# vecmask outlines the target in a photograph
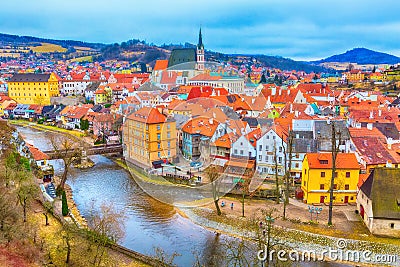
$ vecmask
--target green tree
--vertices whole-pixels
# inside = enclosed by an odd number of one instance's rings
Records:
[[[263,84],[267,83],[265,75],[265,73],[262,73],[262,74],[259,84]]]
[[[63,190],[62,193],[62,214],[63,216],[67,216],[69,212],[67,200],[65,190]]]
[[[83,130],[88,130],[89,128],[89,121],[87,119],[84,119],[80,120],[80,129]]]

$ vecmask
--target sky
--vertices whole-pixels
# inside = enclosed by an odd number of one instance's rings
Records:
[[[375,1],[369,0],[302,0],[282,0],[278,1],[266,0],[151,0],[144,1],[130,0],[29,0],[3,1],[0,8],[0,32],[4,33],[58,39],[68,39],[92,42],[113,43],[126,41],[130,39],[138,39],[158,45],[173,43],[197,43],[199,27],[202,28],[204,45],[206,49],[224,53],[261,54],[286,57],[298,60],[308,60],[325,58],[335,54],[339,54],[356,47],[363,47],[400,56],[400,1],[396,0]]]

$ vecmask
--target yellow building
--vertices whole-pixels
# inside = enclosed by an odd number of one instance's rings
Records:
[[[153,163],[162,160],[167,160],[171,162],[176,156],[176,145],[177,141],[176,128],[176,122],[169,117],[164,115],[154,108],[144,107],[127,117],[124,124],[123,136],[124,144],[126,148],[126,158],[130,161],[141,167],[153,167]]]
[[[303,197],[304,202],[309,204],[320,203],[329,203],[330,199],[329,195],[332,173],[332,157],[331,153],[307,153],[303,161],[302,170],[302,177],[301,188],[304,194]],[[338,153],[336,161],[336,175],[334,185],[334,203],[355,203],[357,194],[357,185],[359,178],[359,174],[360,168],[354,153]]]
[[[8,96],[18,103],[23,104],[51,105],[50,101],[51,97],[59,96],[58,80],[54,73],[48,74],[42,74],[24,73],[22,74],[16,74],[9,80],[8,85]]]
[[[101,86],[100,88],[95,91],[95,104],[102,104],[111,103],[112,101],[112,92],[111,88],[107,86],[108,87]]]

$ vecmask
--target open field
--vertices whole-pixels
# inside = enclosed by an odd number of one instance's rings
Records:
[[[85,62],[83,61],[91,62],[93,61],[93,57],[91,56],[82,56],[84,57],[79,57],[71,59],[70,62]]]
[[[33,52],[38,53],[43,53],[60,52],[64,53],[68,50],[67,49],[59,45],[52,44],[46,43],[41,43],[41,45],[39,46],[32,46],[30,47]]]

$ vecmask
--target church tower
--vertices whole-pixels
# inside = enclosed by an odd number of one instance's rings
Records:
[[[197,70],[202,71],[204,71],[205,58],[204,51],[204,46],[202,40],[202,36],[201,27],[199,33],[199,38],[196,52],[197,58]]]

